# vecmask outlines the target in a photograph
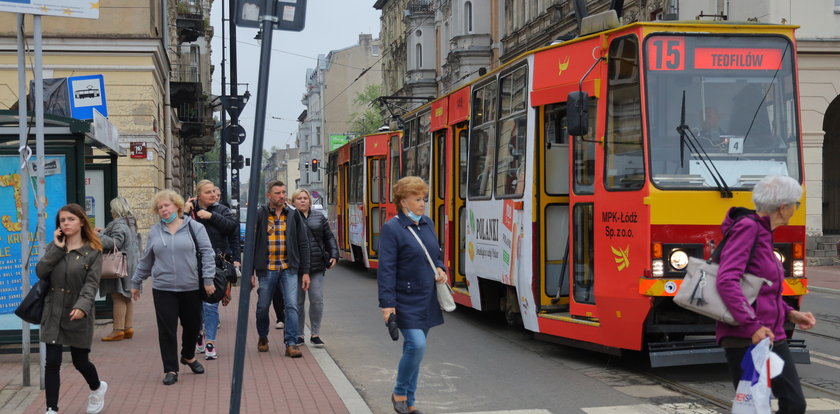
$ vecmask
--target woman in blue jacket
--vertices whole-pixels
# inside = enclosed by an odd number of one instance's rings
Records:
[[[431,219],[423,215],[429,188],[420,177],[404,177],[397,182],[393,189],[394,202],[398,208],[398,214],[383,225],[380,235],[379,252],[379,266],[377,276],[379,288],[379,304],[386,324],[391,314],[396,314],[397,323],[404,339],[403,352],[391,401],[396,412],[402,414],[422,414],[414,405],[420,364],[424,356],[427,336],[430,328],[443,323],[443,316],[436,296],[435,283],[447,279],[438,242]],[[420,238],[436,267],[432,269],[426,255],[412,231]]]
[[[738,207],[730,209],[722,225],[723,233],[732,233],[721,251],[717,285],[720,296],[739,325],[735,326],[717,322],[716,336],[720,346],[724,349],[732,380],[736,388],[742,374],[741,362],[750,344],[756,344],[766,337],[774,342],[773,351],[785,361],[783,372],[771,381],[772,392],[779,401],[779,414],[805,413],[806,405],[797,371],[788,348],[784,322],[789,321],[804,329],[811,329],[816,322],[812,312],[800,312],[784,302],[782,295],[784,280],[784,270],[779,260],[775,257],[772,231],[787,224],[799,206],[803,191],[798,182],[792,178],[784,176],[767,176],[756,184],[751,195],[756,211]],[[762,285],[754,304],[748,303],[742,292],[739,282],[745,272],[768,279],[771,283]]]

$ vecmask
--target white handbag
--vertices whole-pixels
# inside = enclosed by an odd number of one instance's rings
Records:
[[[446,280],[442,282],[436,282],[436,295],[441,309],[447,312],[451,312],[456,309],[456,305],[454,299],[452,290]],[[432,269],[434,274],[437,274],[437,269],[432,260],[425,246],[419,237],[411,227],[410,225],[408,228],[423,250]]]

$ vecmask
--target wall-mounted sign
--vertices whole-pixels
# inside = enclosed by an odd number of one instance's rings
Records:
[[[104,79],[102,75],[89,75],[87,76],[68,77],[68,82],[69,94],[72,117],[76,119],[87,120],[94,120],[93,111],[95,109],[101,114],[106,117],[108,116],[104,84]]]
[[[78,18],[98,19],[99,13],[100,0],[0,0],[0,12],[8,12],[38,15]]]
[[[143,159],[147,158],[147,146],[145,142],[130,142],[130,158],[135,159]]]

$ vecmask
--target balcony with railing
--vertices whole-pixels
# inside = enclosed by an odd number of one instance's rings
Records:
[[[203,95],[202,87],[200,66],[196,64],[175,65],[172,69],[170,86],[171,102],[173,106],[177,107],[182,104],[196,101]]]
[[[410,14],[425,14],[434,13],[435,9],[433,0],[410,0],[407,4],[407,9]]]
[[[206,99],[202,98],[193,102],[185,103],[175,106],[177,113],[178,120],[180,124],[179,135],[192,145],[191,141],[211,134],[214,123],[211,110]]]
[[[180,0],[176,2],[176,25],[179,43],[188,43],[196,41],[198,38],[204,35],[208,25],[209,20],[205,19],[204,9],[200,0]]]

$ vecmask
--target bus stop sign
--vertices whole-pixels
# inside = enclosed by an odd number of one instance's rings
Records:
[[[267,1],[275,1],[275,15],[269,17],[274,23],[274,30],[293,31],[302,31],[305,23],[305,18],[306,0],[241,0],[237,2],[236,19],[236,26],[254,28],[261,28],[261,24],[263,19],[262,10],[266,9],[265,5]]]

